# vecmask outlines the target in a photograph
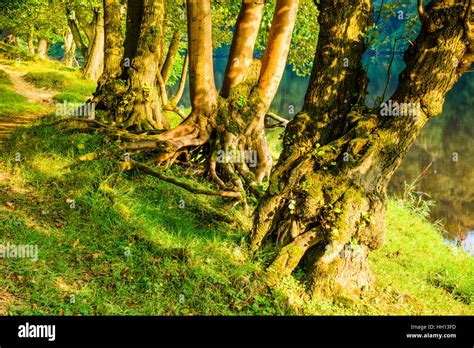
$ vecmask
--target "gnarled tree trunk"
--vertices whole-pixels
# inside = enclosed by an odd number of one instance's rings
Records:
[[[209,1],[197,1],[189,0],[188,5],[188,27],[192,113],[181,125],[156,137],[157,143],[146,142],[133,144],[133,148],[160,148],[163,152],[156,158],[157,162],[172,160],[189,146],[200,146],[210,142],[209,167],[210,173],[217,183],[223,188],[230,184],[235,191],[249,188],[253,193],[259,194],[255,188],[270,172],[272,161],[264,132],[264,118],[279,85],[285,66],[298,5],[298,0],[278,0],[268,42],[261,62],[253,59],[254,48],[262,17],[264,4],[243,1],[237,22],[221,94],[217,98],[213,75],[210,6]]]
[[[356,293],[371,286],[373,277],[367,261],[368,252],[382,245],[385,231],[386,187],[392,175],[429,118],[440,113],[445,95],[472,62],[473,36],[465,17],[468,2],[432,1],[423,13],[423,23],[420,35],[405,55],[406,69],[401,75],[399,85],[391,100],[398,103],[408,103],[415,106],[402,117],[383,117],[378,110],[370,110],[363,106],[367,79],[360,60],[365,49],[361,35],[372,22],[371,1],[320,0],[320,35],[312,75],[303,110],[289,125],[284,140],[284,152],[271,176],[269,188],[255,213],[255,221],[251,241],[252,249],[257,250],[263,244],[271,244],[279,251],[268,269],[268,284],[273,285],[300,265],[306,269],[314,294],[327,292],[333,294],[339,292]],[[455,58],[460,64],[453,64]]]
[[[98,103],[97,108],[106,110],[114,122],[128,129],[142,130],[147,129],[168,129],[168,124],[162,113],[161,97],[159,91],[156,87],[156,74],[159,62],[163,53],[161,42],[164,38],[163,27],[165,10],[163,1],[143,0],[139,1],[129,1],[128,5],[127,26],[128,30],[125,42],[125,57],[124,62],[130,62],[130,68],[120,69],[122,58],[120,51],[121,43],[119,29],[120,18],[114,15],[113,7],[109,7],[111,14],[106,20],[109,25],[107,35],[112,36],[107,38],[107,49],[109,54],[106,60],[106,73],[95,94],[94,100]],[[118,1],[107,1],[112,5],[118,6]],[[136,30],[137,25],[141,30]]]

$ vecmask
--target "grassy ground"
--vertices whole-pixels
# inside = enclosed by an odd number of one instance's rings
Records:
[[[73,134],[39,124],[31,128],[18,130],[2,150],[0,158],[0,244],[37,244],[39,248],[39,261],[23,259],[0,259],[0,314],[27,315],[253,315],[314,314],[318,315],[435,314],[474,314],[474,260],[466,254],[445,245],[437,227],[426,220],[426,209],[416,209],[411,202],[391,200],[388,211],[388,228],[385,246],[371,255],[371,264],[377,278],[375,289],[363,298],[337,297],[309,300],[299,273],[285,279],[276,289],[266,289],[262,282],[263,269],[272,255],[264,252],[252,257],[247,250],[245,241],[250,221],[237,210],[229,214],[238,222],[232,225],[222,222],[217,210],[225,208],[225,203],[219,198],[196,196],[174,186],[136,172],[121,172],[114,160],[104,160],[77,163],[78,156],[117,144],[99,135]],[[174,169],[169,174],[198,185],[187,169]],[[275,133],[269,142],[277,144]]]
[[[60,102],[66,101],[75,103],[78,102],[83,102],[95,92],[96,85],[94,82],[81,78],[81,72],[77,69],[65,67],[61,62],[37,60],[21,60],[20,65],[15,61],[7,59],[0,59],[0,64],[6,65],[11,71],[20,71],[25,73],[25,80],[39,88],[51,89],[59,92],[54,98],[55,101]]]
[[[45,108],[39,104],[29,103],[26,97],[13,91],[13,86],[8,76],[4,71],[0,69],[0,116],[9,116],[31,114],[37,114],[45,112]]]

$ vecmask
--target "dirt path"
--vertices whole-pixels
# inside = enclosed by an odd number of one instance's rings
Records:
[[[55,91],[42,89],[37,88],[23,79],[24,72],[14,71],[3,65],[0,65],[0,69],[7,73],[13,85],[13,91],[26,97],[30,103],[41,104],[51,108],[53,102],[52,97],[59,92]],[[25,114],[27,115],[5,116],[0,116],[0,149],[1,151],[2,145],[15,130],[17,128],[31,125],[33,121],[41,116],[41,114]]]
[[[24,72],[21,72],[8,69],[8,67],[0,64],[0,69],[4,70],[8,74],[10,79],[13,84],[13,90],[17,93],[23,95],[28,98],[28,101],[32,103],[52,103],[52,97],[58,93],[57,91],[48,90],[37,88],[23,79],[22,76],[25,75]]]

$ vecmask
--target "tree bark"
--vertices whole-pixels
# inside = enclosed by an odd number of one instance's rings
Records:
[[[104,23],[104,19],[103,10],[97,7],[94,11],[94,17],[92,27],[94,31],[87,30],[86,33],[88,32],[90,36],[89,44],[86,63],[83,69],[83,77],[84,77],[93,81],[97,81],[101,75],[103,71],[104,67],[104,46],[105,42]],[[84,23],[80,25],[86,25]]]
[[[270,172],[272,161],[268,148],[264,131],[264,116],[276,91],[284,69],[298,4],[297,0],[279,0],[276,7],[268,44],[264,54],[265,69],[261,69],[261,62],[253,59],[253,53],[263,11],[263,3],[243,1],[237,23],[220,98],[217,98],[213,78],[210,13],[202,7],[209,7],[209,4],[198,4],[194,1],[188,1],[188,31],[189,43],[191,96],[193,112],[181,125],[170,131],[157,136],[157,140],[167,142],[161,147],[165,150],[156,160],[160,162],[172,159],[185,147],[202,145],[209,142],[211,149],[209,155],[209,173],[222,188],[231,185],[233,190],[240,191],[247,189],[252,193],[258,195],[257,187]]]
[[[121,73],[121,64],[123,56],[123,38],[121,32],[121,4],[120,0],[103,0],[104,8],[105,39],[105,50],[104,71],[102,77],[104,81],[117,78]]]
[[[64,49],[65,53],[64,58],[64,64],[69,67],[73,67],[76,66],[77,62],[75,56],[76,47],[72,32],[68,29],[66,29],[63,35],[64,45]]]
[[[320,34],[312,75],[303,110],[288,126],[284,139],[284,151],[270,179],[270,185],[256,212],[251,241],[252,250],[257,250],[265,243],[277,248],[277,254],[266,272],[269,286],[275,284],[299,266],[306,270],[314,294],[358,293],[372,286],[373,278],[367,259],[369,253],[382,245],[385,231],[386,187],[392,175],[429,118],[440,113],[445,95],[464,72],[458,67],[472,64],[473,37],[462,19],[467,9],[467,4],[454,4],[450,1],[432,1],[425,10],[427,20],[423,22],[420,35],[405,55],[406,68],[400,77],[400,83],[391,100],[400,103],[420,104],[419,113],[407,114],[403,117],[383,117],[379,110],[370,110],[363,106],[367,80],[360,60],[366,47],[360,36],[372,22],[371,2],[367,0],[355,2],[339,0],[320,0],[319,5]],[[454,58],[464,63],[456,67],[453,63]]]
[[[127,10],[126,27],[126,34],[124,42],[123,64],[122,69],[122,79],[125,80],[128,78],[128,71],[131,65],[132,58],[136,55],[138,45],[138,41],[140,34],[140,29],[142,21],[143,15],[143,1],[128,0]]]
[[[93,100],[98,103],[96,109],[106,110],[111,120],[125,128],[140,131],[150,129],[165,129],[169,127],[167,121],[163,116],[161,98],[159,91],[156,86],[157,63],[163,54],[162,49],[164,13],[164,1],[141,0],[141,1],[129,1],[128,13],[127,17],[130,22],[126,36],[125,45],[125,56],[131,60],[130,68],[121,73],[117,68],[119,63],[118,54],[113,60],[113,74],[116,78],[110,78],[103,85],[99,85]],[[112,45],[118,46],[118,32],[113,30],[115,39],[108,42]],[[132,39],[138,33],[132,23],[139,26],[138,38]],[[134,56],[127,57],[134,52]],[[132,42],[136,41],[136,47]],[[116,17],[114,22],[118,23]],[[137,23],[139,17],[141,22]],[[121,75],[121,79],[117,78]]]
[[[66,8],[67,21],[68,25],[69,28],[73,36],[75,44],[77,47],[82,56],[87,59],[87,56],[88,48],[84,41],[80,32],[76,17],[75,12],[72,8]]]
[[[183,33],[179,30],[174,33],[172,38],[170,44],[164,63],[161,69],[161,75],[165,84],[167,84],[169,78],[171,74],[172,68],[178,53],[179,47]]]
[[[47,59],[48,55],[48,43],[46,39],[42,38],[40,38],[38,44],[38,56],[42,59]]]
[[[34,39],[34,27],[32,24],[28,33],[28,52],[30,55],[34,55],[35,54]]]
[[[110,97],[114,99],[113,95],[109,96],[106,94],[113,93],[113,85],[117,82],[115,81],[122,73],[123,45],[123,40],[121,32],[121,12],[122,6],[120,0],[103,0],[104,10],[104,31],[105,37],[104,60],[104,68],[101,77],[99,78],[97,90],[94,94],[93,102],[100,108],[101,108],[102,99]],[[107,87],[107,85],[111,85],[112,89]]]

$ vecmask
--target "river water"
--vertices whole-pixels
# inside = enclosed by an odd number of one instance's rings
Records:
[[[434,201],[431,211],[431,220],[440,221],[444,227],[446,243],[456,245],[459,241],[465,250],[474,255],[474,178],[472,174],[474,166],[473,126],[474,101],[472,97],[474,93],[474,74],[467,73],[447,95],[442,114],[429,122],[420,135],[392,179],[389,188],[389,195],[399,197],[403,195],[407,184],[417,183],[413,190],[420,198]],[[290,120],[294,115],[293,110],[297,112],[301,109],[309,80],[298,76],[292,71],[291,67],[287,67],[276,96],[270,110]],[[374,96],[381,96],[387,83],[387,76],[390,54],[378,53],[369,51],[364,60],[370,78],[368,102],[369,105]],[[226,65],[226,49],[216,51],[214,61],[217,88],[221,86]],[[391,70],[392,78],[388,88],[387,99],[396,88],[398,81],[398,75],[404,68],[402,55],[398,53],[395,57]],[[190,106],[189,95],[186,91],[182,101],[183,106]]]

